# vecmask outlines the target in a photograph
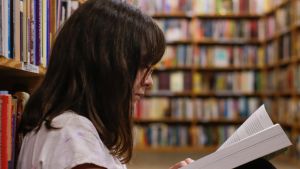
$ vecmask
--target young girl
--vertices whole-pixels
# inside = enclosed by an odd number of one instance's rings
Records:
[[[47,72],[42,83],[32,95],[27,104],[22,118],[20,130],[25,136],[19,156],[17,165],[17,169],[68,169],[73,168],[77,169],[98,168],[117,169],[126,168],[125,164],[131,159],[133,146],[132,117],[135,102],[143,96],[146,89],[152,85],[151,73],[153,65],[161,59],[165,49],[165,41],[163,33],[150,17],[143,14],[137,9],[119,1],[107,0],[89,0],[80,7],[66,22],[58,34],[54,43]],[[192,159],[187,159],[178,163],[170,168],[175,169],[190,163]]]

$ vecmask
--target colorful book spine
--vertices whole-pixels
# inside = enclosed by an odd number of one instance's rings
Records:
[[[20,0],[13,0],[13,40],[13,56],[15,60],[20,61],[21,57],[21,52],[20,54],[21,48],[20,50],[21,46],[21,29],[20,25],[21,25],[20,5]]]
[[[11,124],[12,120],[12,109],[11,96],[9,95],[0,95],[0,99],[2,103],[1,106],[1,168],[4,169],[8,169],[8,163],[11,159],[12,147],[12,141],[11,132],[12,128]]]
[[[35,32],[34,39],[35,37],[34,46],[34,53],[35,63],[36,65],[40,65],[41,52],[39,51],[41,50],[40,45],[41,41],[40,32],[41,21],[40,16],[40,0],[35,0],[34,3],[34,26]]]
[[[189,128],[186,126],[180,125],[172,126],[168,126],[164,124],[152,124],[148,126],[135,126],[134,129],[136,131],[135,144],[138,147],[175,147],[173,146],[180,147],[186,147],[190,145],[190,142],[189,137],[190,139]]]
[[[12,24],[11,9],[12,9],[11,4],[11,0],[7,0],[7,26],[6,24],[7,28],[7,54],[8,58],[13,58],[13,50],[12,41],[13,43],[12,38],[13,38],[12,35],[12,26],[11,28]]]
[[[47,26],[47,32],[46,30],[47,34],[46,47],[46,66],[44,67],[47,67],[49,62],[50,56],[50,52],[51,38],[50,40],[51,36],[50,38],[51,27],[51,23],[50,16],[51,18],[50,14],[51,16],[50,9],[50,0],[46,0],[47,5],[46,9],[47,13],[47,20],[46,18],[47,22],[46,20]]]

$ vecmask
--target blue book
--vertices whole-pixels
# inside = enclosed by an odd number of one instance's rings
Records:
[[[41,40],[41,34],[40,30],[41,24],[41,7],[40,2],[39,0],[35,0],[34,3],[34,21],[35,19],[34,26],[35,32],[34,39],[35,37],[34,46],[34,51],[35,65],[40,65],[41,53],[41,44],[40,46]]]
[[[0,95],[10,94],[9,93],[8,91],[0,91]]]

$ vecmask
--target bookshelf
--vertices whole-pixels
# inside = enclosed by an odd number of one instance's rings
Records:
[[[228,135],[240,124],[244,121],[242,117],[247,116],[252,109],[258,107],[259,103],[265,103],[274,120],[280,122],[289,132],[295,144],[288,157],[290,161],[295,161],[299,163],[300,155],[300,125],[300,11],[300,0],[267,0],[263,3],[259,0],[251,0],[252,6],[256,4],[256,8],[251,8],[244,6],[236,7],[227,11],[220,10],[222,5],[217,5],[218,10],[196,8],[202,5],[193,0],[189,0],[185,2],[195,2],[195,5],[184,5],[180,8],[175,10],[164,10],[162,6],[158,8],[148,9],[155,20],[161,21],[160,26],[168,21],[175,21],[170,24],[185,26],[184,34],[180,34],[174,39],[174,31],[167,43],[171,54],[156,67],[154,74],[154,82],[158,83],[160,73],[175,74],[173,78],[176,84],[176,79],[190,79],[190,84],[175,85],[172,90],[160,83],[163,90],[159,90],[159,84],[154,85],[155,89],[148,92],[141,104],[146,101],[153,108],[162,107],[157,105],[158,101],[165,103],[160,111],[152,110],[156,117],[139,117],[135,119],[141,137],[145,138],[152,128],[158,128],[165,131],[171,126],[171,134],[178,137],[189,138],[182,141],[182,145],[171,140],[171,145],[165,143],[152,146],[148,143],[136,146],[135,151],[158,152],[197,152],[208,153],[214,151],[223,140]],[[22,56],[22,51],[20,55],[12,58],[0,56],[0,90],[14,91],[16,86],[25,91],[31,92],[45,74],[47,63],[35,65],[34,58]],[[76,2],[84,3],[85,0],[72,1],[66,0],[51,0],[51,7],[57,6],[57,9],[51,9],[49,21],[51,28],[49,33],[50,37],[45,43],[51,44],[58,28],[68,17],[71,12],[66,12],[69,8],[72,12],[80,4]],[[247,25],[252,22],[257,27],[254,33],[244,32],[237,36],[232,32],[222,32],[224,27],[219,28],[216,36],[212,33],[208,36],[201,34],[200,39],[191,24],[200,22],[206,21],[207,25],[220,22],[225,26],[228,22],[229,27],[236,27],[236,23]],[[222,91],[224,87],[217,88],[212,81],[224,81],[228,76],[234,73],[238,75],[245,72],[253,73],[250,91],[233,88],[227,91]],[[223,117],[224,112],[221,107],[226,102],[230,104],[244,104],[249,101],[249,112],[235,110],[235,114],[228,117]],[[226,58],[224,62],[216,63],[212,60],[200,60],[201,53],[195,57],[195,50],[202,48],[208,52],[203,54],[212,57],[212,53],[217,50]],[[233,61],[228,55],[227,51],[237,51],[235,58],[245,51],[252,51],[242,59]],[[283,20],[285,9],[289,10],[289,23],[280,25],[277,30],[277,24]],[[287,55],[283,55],[285,51],[280,51],[278,46],[290,46],[291,49],[287,49]],[[180,107],[182,114],[170,111],[173,104],[173,109]],[[24,66],[24,58],[31,58],[27,62],[36,66]],[[198,133],[203,133],[207,140],[201,140]],[[214,110],[204,111],[205,107],[215,107]],[[213,0],[202,0],[208,6]],[[62,8],[66,11],[58,18],[56,14],[63,11]],[[165,3],[175,2],[177,0],[166,0]],[[215,138],[207,133],[217,133]],[[182,52],[180,56],[176,56],[177,50]],[[291,44],[284,45],[285,41],[290,41]],[[255,60],[250,60],[254,52]],[[24,5],[29,1],[23,0]],[[244,8],[246,13],[239,10]],[[153,3],[160,1],[147,1]],[[182,71],[187,76],[181,75]],[[279,75],[286,78],[278,78]],[[229,35],[224,38],[223,34]],[[238,0],[242,3],[245,0]],[[172,56],[172,51],[176,54]],[[290,90],[282,90],[286,88]],[[220,74],[220,77],[215,76]]]
[[[135,124],[145,126],[153,124],[182,125],[192,128],[199,125],[201,126],[210,125],[214,127],[219,126],[241,124],[243,119],[237,120],[217,118],[216,120],[205,120],[194,117],[189,120],[175,118],[169,115],[172,108],[172,100],[183,100],[187,99],[191,100],[193,107],[197,106],[197,100],[212,100],[216,102],[220,100],[225,100],[252,99],[253,105],[266,104],[268,112],[272,112],[271,116],[275,122],[280,122],[290,134],[292,140],[298,147],[298,156],[294,146],[288,157],[293,157],[294,161],[299,160],[299,138],[300,106],[299,101],[300,81],[299,77],[300,57],[300,43],[299,39],[300,35],[300,12],[295,12],[300,10],[300,0],[283,0],[279,1],[267,0],[263,2],[257,1],[258,6],[255,11],[240,13],[235,10],[222,13],[208,9],[202,9],[198,11],[192,7],[197,7],[197,3],[212,3],[214,2],[192,0],[185,3],[193,2],[188,9],[176,6],[176,2],[172,3],[168,1],[164,1],[165,4],[154,4],[160,2],[154,2],[148,6],[145,0],[139,4],[135,4],[153,16],[154,20],[178,20],[178,22],[187,22],[188,26],[187,30],[183,29],[183,31],[186,36],[183,41],[182,39],[171,41],[166,37],[168,46],[167,55],[157,67],[154,73],[154,90],[149,91],[145,97],[146,102],[156,98],[170,100],[169,106],[165,112],[159,112],[164,115],[159,118],[154,119],[136,116]],[[255,57],[254,62],[249,54],[250,59],[243,62],[240,60],[235,62],[231,60],[216,64],[211,61],[195,59],[194,52],[197,47],[209,50],[222,50],[222,48],[229,48],[229,50],[243,50],[245,47],[254,48]],[[232,22],[233,25],[239,22],[251,22],[256,26],[255,32],[239,37],[230,32],[223,32],[222,28],[226,30],[226,22],[221,29],[217,30],[222,33],[207,33],[211,36],[205,36],[205,28],[202,29],[200,33],[193,27],[199,23],[203,25],[203,21],[221,22],[224,21]],[[245,90],[237,90],[235,87],[228,91],[221,91],[213,86],[211,81],[218,80],[214,75],[223,74],[238,74],[244,72],[252,72],[254,75],[250,77],[252,86],[249,91]],[[191,90],[186,90],[185,85],[185,76],[181,77],[178,83],[183,83],[179,91],[173,91],[163,86],[159,81],[160,75],[168,72],[172,77],[172,73],[181,72],[192,74],[192,85]],[[151,151],[157,148],[150,145],[143,147],[143,151]],[[202,153],[201,148],[191,144],[188,146]],[[195,85],[194,75],[199,73],[198,81]],[[202,88],[195,90],[193,86],[203,84]],[[203,56],[208,56],[212,57],[211,52],[204,52]],[[182,52],[182,46],[186,46],[186,53]],[[238,57],[239,53],[233,56],[233,58]],[[170,79],[168,83],[172,82],[171,77],[166,77]],[[224,51],[223,57],[228,57]],[[217,36],[226,34],[230,36]],[[208,24],[208,28],[214,28]],[[158,106],[151,102],[152,106]],[[140,151],[140,147],[135,150]],[[220,81],[225,80],[221,77]],[[215,106],[221,106],[216,103]],[[196,110],[188,110],[193,112]],[[146,133],[143,137],[147,137]],[[162,29],[166,32],[165,28]]]
[[[163,152],[171,153],[175,152],[188,153],[198,152],[209,153],[214,151],[218,148],[213,146],[209,147],[179,147],[181,148],[175,147],[162,147],[152,148],[150,149],[146,147],[142,147],[142,146],[140,147],[135,147],[135,150],[141,152],[152,152],[165,153]]]
[[[1,168],[5,169],[14,167],[15,162],[16,142],[20,142],[19,137],[16,133],[16,126],[18,115],[23,107],[22,102],[28,99],[29,95],[42,80],[46,72],[49,59],[51,45],[57,31],[66,19],[79,4],[77,1],[65,0],[0,0],[1,7],[0,14],[1,21],[0,24],[0,97],[0,124],[1,130],[0,134],[1,150],[0,158]]]

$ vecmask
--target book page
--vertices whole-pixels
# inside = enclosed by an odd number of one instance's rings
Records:
[[[233,143],[237,142],[256,133],[273,125],[273,123],[267,113],[264,104],[253,113],[251,115],[233,134],[221,145],[217,151],[218,151],[227,147]]]

